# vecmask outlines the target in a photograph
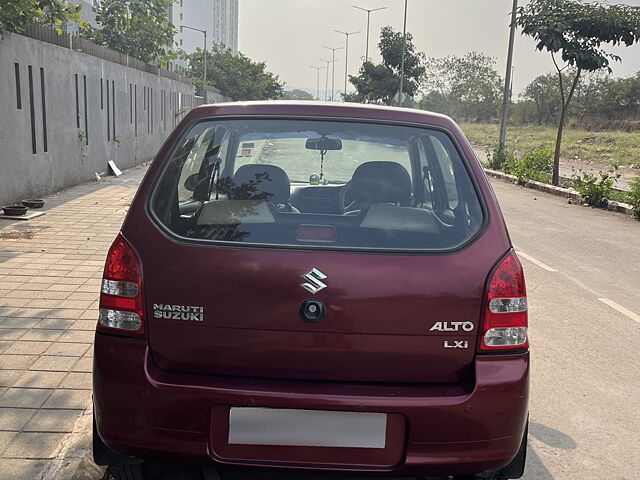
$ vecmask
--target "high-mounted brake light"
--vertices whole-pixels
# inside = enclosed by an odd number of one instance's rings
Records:
[[[140,262],[136,254],[122,236],[118,234],[108,253],[104,271],[101,291],[98,327],[101,330],[131,334],[144,334],[144,325],[141,288],[141,269]]]
[[[528,320],[526,289],[523,270],[519,260],[512,249],[498,264],[489,280],[487,292],[487,305],[484,314],[480,347],[482,351],[517,349],[528,347],[528,338],[527,334]]]

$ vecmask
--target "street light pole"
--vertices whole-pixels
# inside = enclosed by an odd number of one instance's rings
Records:
[[[348,67],[348,63],[349,41],[349,36],[354,34],[361,33],[360,31],[349,32],[345,32],[338,30],[334,30],[335,32],[343,34],[346,36],[345,59],[345,67],[344,90],[344,95],[348,94],[347,93],[347,87]]]
[[[321,69],[327,68],[329,67],[322,67],[310,66],[310,68],[315,69],[317,72],[317,95],[316,97],[319,101],[320,99],[320,92],[319,94],[320,88],[320,73],[319,73]]]
[[[401,61],[400,84],[398,103],[401,104],[403,103],[403,99],[404,77],[405,59],[406,51],[406,28],[407,20],[408,0],[405,0],[404,14],[403,31],[403,41]]]
[[[330,60],[320,59],[321,61],[326,62],[326,71],[325,92],[325,101],[329,100],[328,99],[328,89],[329,69],[329,64],[333,62]]]
[[[325,46],[323,47],[332,51],[332,82],[331,97],[331,101],[334,101],[335,83],[335,53],[337,50],[341,50],[345,48],[345,47],[334,48]]]
[[[185,28],[203,33],[204,37],[203,63],[203,96],[206,104],[207,98],[206,90],[207,76],[207,31],[200,29],[184,25],[180,25],[180,30],[181,34]]]
[[[370,21],[370,17],[371,13],[377,11],[386,9],[389,7],[383,7],[372,9],[367,9],[359,6],[353,5],[352,7],[363,11],[367,13],[367,19],[366,40],[366,44],[365,61],[369,61],[369,35]]]
[[[511,97],[511,92],[513,64],[513,53],[516,23],[516,19],[518,4],[518,0],[513,0],[508,50],[504,90],[503,95],[503,105],[501,117],[499,140],[498,151],[502,157],[506,139],[506,131],[508,120]]]

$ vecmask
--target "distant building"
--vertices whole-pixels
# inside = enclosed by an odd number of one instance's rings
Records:
[[[207,48],[211,48],[213,43],[220,44],[232,50],[235,55],[238,50],[238,0],[178,0],[171,8],[169,15],[172,22],[178,30],[175,40],[179,47],[188,53],[192,53],[197,48],[202,48],[204,43],[203,35],[199,32],[187,29],[180,32],[180,25],[191,27],[207,31]]]
[[[199,32],[187,29],[180,33],[180,24],[207,31],[207,48],[211,48],[213,42],[223,45],[237,55],[238,47],[238,0],[178,0],[169,8],[168,15],[178,32],[174,39],[177,46],[190,54],[197,48],[202,48],[204,43],[203,35]],[[95,20],[95,13],[92,8],[99,4],[99,0],[73,0],[72,4],[79,3],[83,6],[80,11],[81,20],[93,26],[97,26]],[[67,27],[67,32],[74,33],[78,32],[78,25],[72,21]]]

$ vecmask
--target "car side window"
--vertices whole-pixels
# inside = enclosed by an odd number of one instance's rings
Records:
[[[432,174],[430,169],[429,160],[422,141],[416,142],[420,164],[421,184],[423,188],[422,195],[419,199],[421,207],[430,209],[434,209],[433,195],[434,197],[434,184]]]
[[[220,127],[210,126],[191,140],[193,142],[185,160],[182,168],[178,185],[178,202],[184,202],[194,199],[194,193],[193,189],[187,187],[188,179],[194,175],[208,177],[213,170],[205,168],[210,164],[224,161],[229,144],[229,137],[228,130]],[[204,180],[211,180],[207,178]]]
[[[416,148],[420,161],[420,165],[423,172],[424,193],[421,206],[432,211],[443,224],[451,227],[462,228],[471,230],[479,227],[482,221],[482,211],[469,176],[457,151],[448,137],[443,132],[433,132],[428,135],[423,135],[417,139]]]
[[[440,140],[432,136],[428,139],[432,144],[438,158],[446,192],[447,207],[452,210],[455,210],[459,202],[454,169],[453,162],[449,155],[448,151],[440,141]]]

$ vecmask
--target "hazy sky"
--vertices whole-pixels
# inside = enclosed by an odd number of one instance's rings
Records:
[[[355,4],[369,9],[384,6],[390,8],[371,14],[370,55],[376,63],[380,58],[377,51],[377,44],[381,27],[389,25],[401,32],[402,27],[404,0],[239,0],[239,50],[255,60],[265,61],[271,71],[277,74],[291,87],[303,88],[315,93],[317,72],[309,67],[325,65],[318,58],[331,59],[331,52],[321,46],[339,47],[345,45],[345,36],[331,30],[353,31],[362,30],[362,33],[350,37],[349,74],[356,74],[365,54],[366,13],[350,7]],[[509,14],[512,0],[409,0],[407,31],[413,34],[416,46],[428,56],[464,55],[467,51],[476,50],[497,58],[497,69],[504,76],[508,38]],[[519,92],[537,75],[554,69],[549,54],[536,51],[533,40],[518,33],[516,37],[514,63],[514,91]],[[626,76],[640,70],[640,43],[630,47],[614,49],[624,60],[613,65],[615,76]],[[336,91],[344,89],[344,50],[336,51]],[[640,0],[620,0],[612,2],[640,6]],[[325,83],[324,71],[321,71],[321,90]]]

